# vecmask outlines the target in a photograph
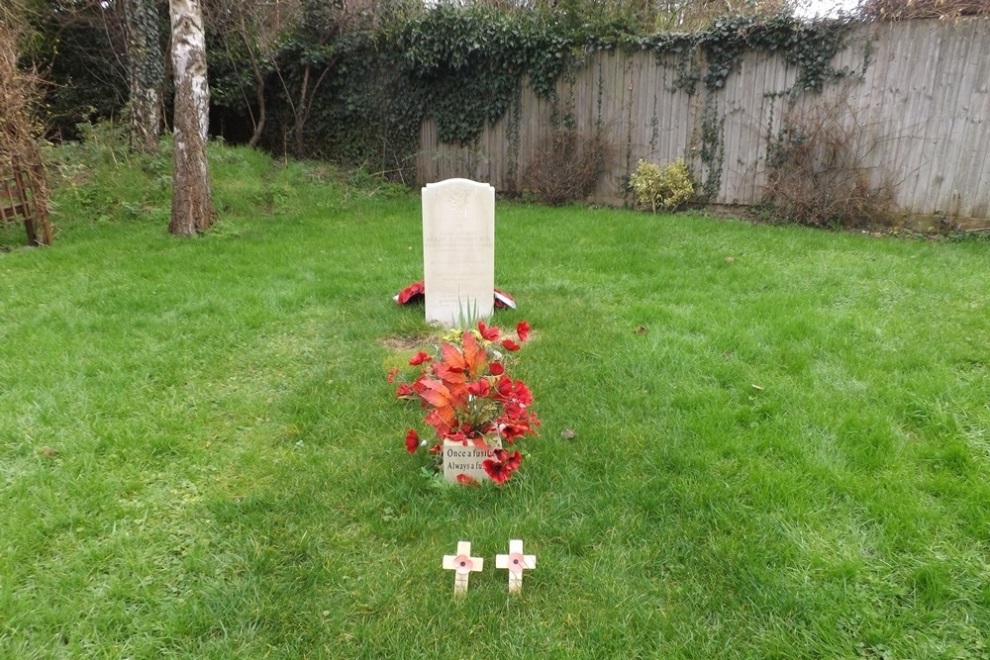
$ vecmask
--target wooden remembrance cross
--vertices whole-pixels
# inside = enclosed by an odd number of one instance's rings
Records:
[[[496,555],[496,568],[507,568],[509,571],[509,589],[510,593],[518,593],[522,590],[523,571],[526,569],[533,569],[536,565],[536,555],[523,555],[523,540],[510,540],[509,545],[509,555]]]
[[[470,572],[479,572],[483,570],[483,558],[470,556],[471,552],[471,542],[459,541],[457,545],[457,555],[445,555],[443,559],[442,568],[455,571],[455,595],[464,595],[467,591]]]

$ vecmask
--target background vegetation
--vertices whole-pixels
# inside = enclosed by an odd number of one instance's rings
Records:
[[[781,51],[803,71],[803,87],[816,91],[829,76],[828,61],[840,42],[842,19],[829,28],[825,23],[799,23],[790,18],[791,3],[781,0],[753,0],[730,5],[706,0],[569,0],[563,3],[443,3],[428,11],[410,0],[352,0],[346,3],[294,0],[265,4],[206,0],[213,110],[213,133],[234,141],[252,141],[277,154],[325,158],[352,165],[357,163],[406,181],[421,120],[427,114],[437,119],[442,140],[469,143],[483,126],[506,113],[524,74],[537,91],[552,99],[555,81],[590,50],[618,48],[646,49],[685,55],[684,87],[721,86],[742,51],[751,48]],[[126,2],[10,0],[32,36],[23,55],[24,66],[37,66],[50,80],[46,121],[51,137],[76,138],[78,123],[121,116],[127,112],[129,67],[148,68],[142,53],[130,54]],[[911,9],[894,10],[885,0],[865,0],[853,16],[881,20],[932,15],[947,17],[980,13],[974,2],[911,3]],[[158,12],[160,25],[159,47],[164,59],[168,14],[164,0],[140,0]],[[167,110],[170,106],[170,85],[159,91]],[[561,107],[558,122],[566,129],[567,110]]]

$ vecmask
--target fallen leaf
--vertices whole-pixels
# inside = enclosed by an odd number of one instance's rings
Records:
[[[576,437],[576,433],[573,429],[565,428],[561,433],[561,437],[566,440],[572,440]]]
[[[648,329],[644,326],[641,325],[636,328],[634,332],[641,335],[647,333]]]
[[[725,258],[725,262],[728,263],[734,263],[735,259],[736,258],[732,256],[728,256]]]

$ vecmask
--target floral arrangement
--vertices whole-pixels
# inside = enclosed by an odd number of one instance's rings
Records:
[[[415,429],[409,429],[405,437],[405,449],[413,455],[421,448],[432,454],[440,454],[445,440],[492,451],[492,455],[481,463],[485,473],[498,485],[505,483],[522,462],[520,450],[509,451],[522,437],[535,434],[540,420],[530,408],[534,399],[528,387],[522,380],[514,380],[507,374],[512,357],[529,338],[530,326],[525,320],[516,324],[516,338],[502,336],[500,329],[478,320],[477,329],[453,330],[444,337],[435,353],[420,351],[410,358],[409,365],[420,369],[411,381],[399,380],[400,368],[389,371],[389,382],[399,382],[395,395],[401,400],[418,401],[425,411],[424,422],[434,430],[437,441],[432,444],[421,438]],[[471,483],[472,479],[458,477],[462,483]]]

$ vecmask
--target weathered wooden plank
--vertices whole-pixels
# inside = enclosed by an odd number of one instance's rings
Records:
[[[990,200],[990,165],[985,155],[990,149],[990,64],[985,54],[990,48],[990,32],[974,24],[947,25],[936,21],[909,21],[858,28],[847,49],[836,56],[832,65],[862,72],[862,80],[827,88],[823,95],[802,94],[793,107],[797,115],[812,108],[845,107],[840,119],[857,141],[854,147],[876,183],[888,172],[899,185],[896,198],[901,211],[912,214],[946,213],[963,217],[987,217]],[[752,204],[759,202],[766,179],[766,158],[789,102],[779,95],[792,87],[799,72],[774,54],[750,53],[721,89],[711,94],[700,87],[693,96],[673,88],[679,60],[673,57],[656,58],[651,52],[627,53],[593,52],[569,80],[558,81],[559,110],[572,112],[576,129],[588,135],[603,129],[613,146],[616,155],[594,196],[598,201],[623,202],[622,183],[641,158],[663,165],[681,157],[700,175],[701,118],[705,103],[715,104],[724,119],[724,161],[716,200],[721,203]],[[510,128],[506,117],[485,130],[475,145],[465,147],[437,144],[435,121],[424,121],[421,131],[421,151],[415,159],[420,183],[458,176],[488,180],[501,189],[524,187],[522,175],[552,129],[553,103],[537,97],[525,83],[521,92],[518,127]],[[867,46],[873,49],[872,59],[862,71]]]

